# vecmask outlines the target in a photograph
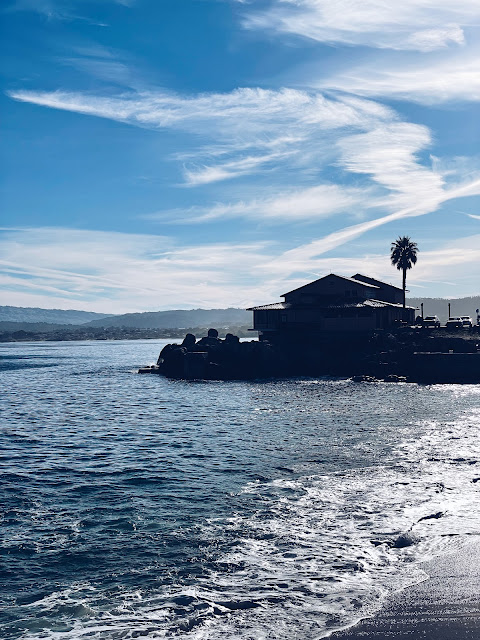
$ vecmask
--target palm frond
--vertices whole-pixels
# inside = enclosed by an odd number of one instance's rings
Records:
[[[403,236],[391,243],[391,263],[399,270],[409,270],[417,261],[418,245],[407,236]]]

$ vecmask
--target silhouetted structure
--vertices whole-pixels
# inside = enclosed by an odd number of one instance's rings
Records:
[[[413,307],[403,308],[403,289],[357,273],[350,278],[331,274],[284,294],[282,302],[252,308],[254,329],[259,332],[259,341],[242,342],[229,332],[222,341],[216,329],[209,329],[207,335],[197,340],[195,335],[188,333],[181,344],[168,344],[162,349],[156,365],[140,368],[139,373],[155,373],[174,378],[234,380],[289,376],[322,375],[347,376],[359,381],[383,380],[387,382],[480,382],[480,351],[476,327],[458,338],[446,333],[432,335],[428,329],[412,326],[416,312]]]
[[[331,274],[282,295],[285,301],[250,308],[254,315],[253,328],[259,332],[259,339],[277,342],[295,337],[310,338],[321,337],[328,333],[337,333],[348,334],[388,329],[403,322],[414,323],[415,311],[412,307],[407,307],[403,312],[403,289],[360,274],[355,274],[352,278]]]
[[[480,347],[477,328],[464,331],[461,337],[448,332],[439,334],[419,327],[407,327],[403,325],[396,330],[367,332],[325,332],[312,339],[309,335],[296,334],[290,339],[271,343],[267,340],[242,342],[229,332],[223,340],[217,337],[215,330],[209,330],[208,335],[197,340],[193,334],[187,334],[181,344],[168,344],[162,349],[156,365],[140,368],[139,373],[159,374],[178,379],[213,379],[224,380],[313,375],[336,375],[352,377],[357,381],[369,382],[380,379],[389,382],[411,381],[433,383],[437,382],[446,383],[457,382],[480,383]]]
[[[411,240],[408,236],[399,237],[399,238],[391,244],[391,262],[397,269],[402,271],[403,304],[404,309],[406,306],[405,298],[406,294],[406,272],[416,264],[417,260],[418,247],[416,243]]]

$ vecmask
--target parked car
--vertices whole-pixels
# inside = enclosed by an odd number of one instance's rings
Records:
[[[462,318],[458,316],[454,317],[450,317],[446,323],[446,327],[449,328],[461,328],[463,327]]]
[[[440,321],[437,315],[433,316],[427,316],[423,319],[422,324],[424,327],[428,327],[439,328],[440,326]]]
[[[473,327],[473,321],[471,317],[467,316],[461,316],[462,324],[465,327],[469,327],[469,328]]]

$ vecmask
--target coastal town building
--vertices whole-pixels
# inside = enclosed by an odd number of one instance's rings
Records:
[[[284,301],[250,308],[248,310],[253,311],[253,330],[258,331],[260,340],[293,335],[306,337],[334,332],[351,333],[387,329],[402,322],[413,323],[415,311],[412,307],[403,308],[403,289],[357,273],[352,278],[331,274],[283,294]]]

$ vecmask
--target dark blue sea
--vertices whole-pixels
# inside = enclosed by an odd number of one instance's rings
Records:
[[[138,366],[154,362],[165,341],[13,343],[0,345],[1,418],[1,639],[72,639],[179,638],[187,640],[314,640],[374,612],[389,594],[425,578],[420,562],[453,550],[479,531],[478,503],[480,488],[480,386],[355,383],[347,379],[300,379],[245,382],[176,381],[135,373]],[[391,546],[404,533],[408,546]]]

